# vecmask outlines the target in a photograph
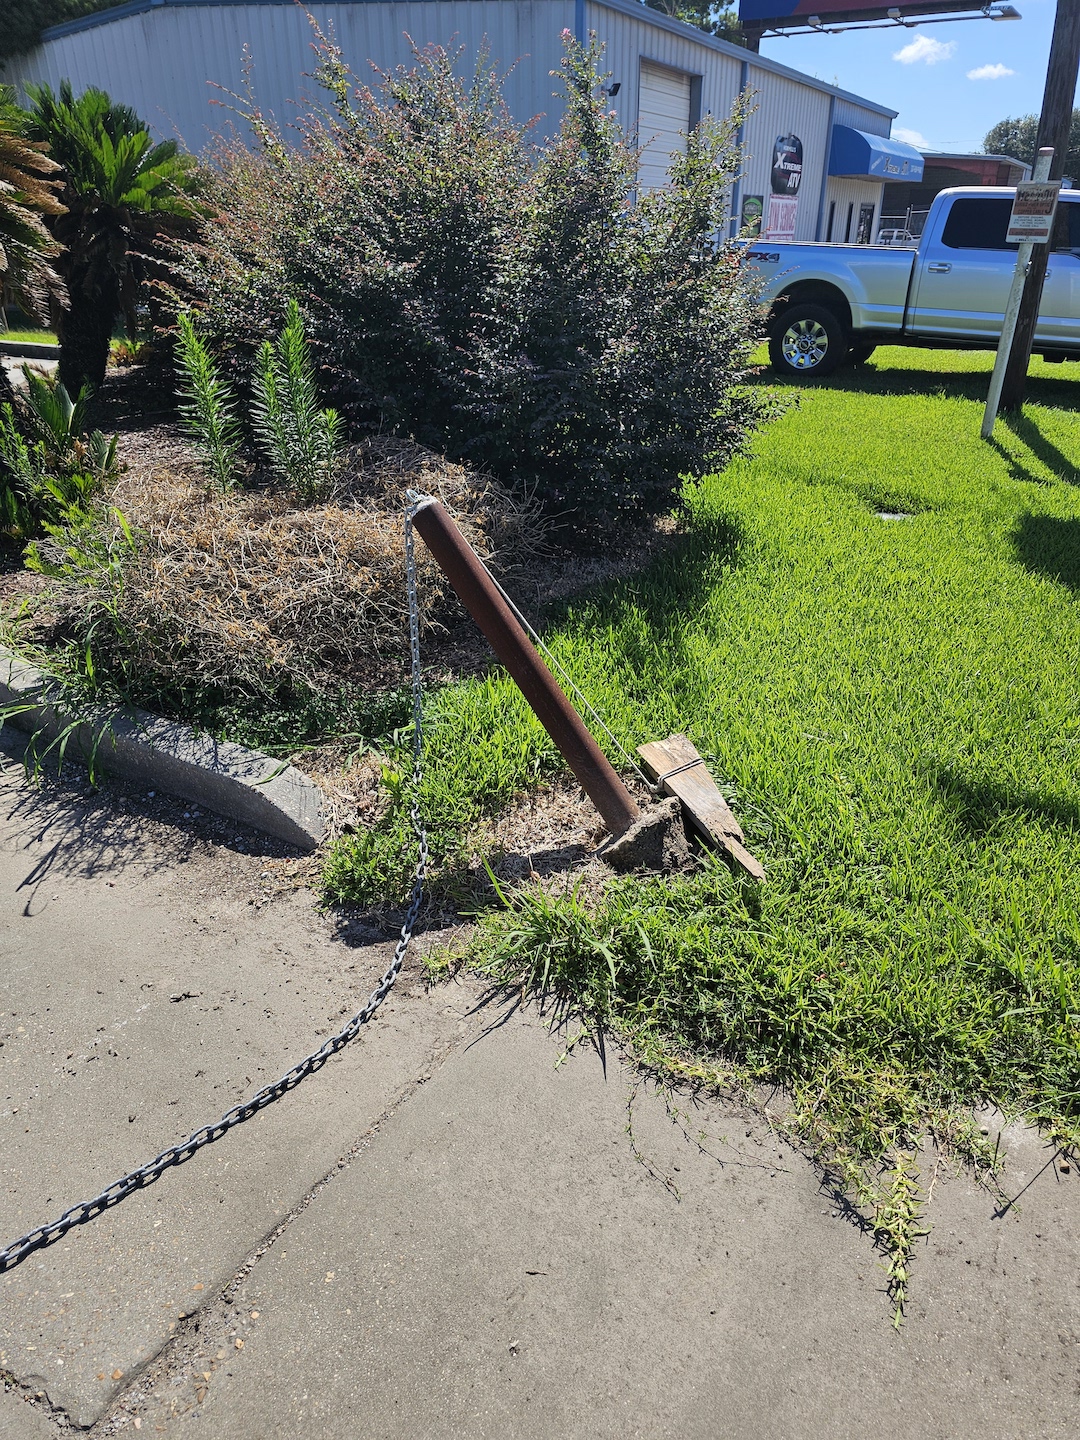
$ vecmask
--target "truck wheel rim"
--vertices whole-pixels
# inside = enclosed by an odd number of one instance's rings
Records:
[[[784,333],[782,343],[783,354],[786,362],[795,369],[807,369],[817,367],[825,357],[829,347],[829,337],[825,328],[816,320],[804,319],[789,326]]]

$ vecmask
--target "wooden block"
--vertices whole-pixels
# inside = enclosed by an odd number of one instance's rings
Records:
[[[705,840],[719,845],[749,874],[757,879],[765,879],[764,867],[745,849],[745,837],[736,819],[716,785],[703,759],[685,735],[674,735],[664,740],[649,742],[637,748],[645,769],[654,782],[659,780],[663,791],[678,797],[692,826]]]
[[[637,747],[647,772],[654,781],[683,766],[689,767],[665,780],[662,787],[669,793],[675,794],[699,817],[706,823],[710,835],[720,840],[723,836],[732,836],[742,842],[745,838],[740,826],[717,787],[703,759],[685,735],[674,735],[665,740],[650,742]]]

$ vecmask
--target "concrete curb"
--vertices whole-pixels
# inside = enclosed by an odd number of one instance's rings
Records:
[[[0,645],[0,706],[19,706],[5,717],[9,724],[53,741],[70,730],[66,751],[92,760],[102,769],[193,802],[217,814],[243,822],[309,852],[326,836],[322,796],[317,786],[294,767],[230,742],[218,742],[187,727],[135,709],[101,712],[80,722],[52,703],[49,678],[34,666]]]
[[[53,345],[33,342],[7,341],[0,340],[0,357],[15,360],[43,359],[58,360],[60,351],[58,345]]]

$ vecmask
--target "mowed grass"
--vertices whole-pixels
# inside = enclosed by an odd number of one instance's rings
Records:
[[[1080,1113],[1080,433],[1080,365],[1033,364],[1032,400],[1022,420],[999,424],[992,446],[977,435],[991,356],[884,349],[869,366],[792,395],[798,402],[756,440],[753,455],[689,488],[687,536],[644,574],[579,601],[549,628],[547,639],[626,745],[684,730],[709,759],[769,876],[762,886],[739,880],[717,861],[689,879],[613,879],[602,894],[522,888],[482,916],[465,959],[500,980],[541,990],[625,1038],[640,1057],[672,1077],[702,1083],[780,1083],[791,1097],[790,1123],[873,1209],[891,1257],[891,1288],[901,1306],[918,1207],[913,1151],[928,1134],[983,1166],[990,1158],[971,1111],[985,1102],[1035,1119],[1064,1143],[1076,1138]],[[449,838],[557,765],[550,746],[505,675],[439,694],[424,805]],[[402,838],[390,823],[380,839],[345,842],[330,863],[330,890],[358,894]]]
[[[14,343],[18,342],[53,345],[57,344],[57,338],[54,332],[41,329],[28,328],[12,329],[0,331],[0,340]]]

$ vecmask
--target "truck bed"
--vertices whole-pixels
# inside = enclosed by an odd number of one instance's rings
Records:
[[[745,263],[760,273],[761,293],[771,300],[782,293],[787,276],[803,285],[815,281],[829,285],[844,284],[853,330],[885,333],[902,331],[916,249],[817,242],[780,243],[755,241],[745,254]]]

